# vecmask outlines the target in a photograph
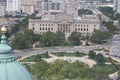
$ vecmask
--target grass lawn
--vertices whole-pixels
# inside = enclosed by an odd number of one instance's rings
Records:
[[[60,57],[66,56],[73,57],[82,57],[86,55],[86,54],[78,52],[71,53],[69,52],[60,52],[56,53],[51,53],[54,55]]]
[[[40,54],[34,55],[33,56],[25,58],[26,59],[21,60],[21,62],[37,62],[41,60],[41,58],[49,58],[51,57],[47,54],[49,53],[44,53]]]
[[[115,66],[110,64],[111,65],[106,65],[106,64],[102,66],[96,65],[93,67],[95,70],[99,70],[103,71],[107,74],[111,74],[117,71],[116,67]]]

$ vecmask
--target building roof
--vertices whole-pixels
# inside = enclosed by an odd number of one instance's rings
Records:
[[[2,34],[0,46],[0,80],[32,80],[32,78],[30,74],[26,68],[18,62],[16,61],[15,57],[12,53],[12,49],[7,43],[6,36],[4,35],[6,30],[5,31],[5,27],[3,31],[3,26],[1,29],[3,34]]]
[[[85,15],[81,17],[77,16],[78,17],[75,17],[69,14],[63,13],[59,13],[61,14],[53,15],[52,16],[50,15],[44,16],[41,20],[39,19],[29,19],[29,22],[33,22],[44,23],[57,23],[55,22],[60,23],[64,22],[77,23],[92,23],[97,22],[95,23],[100,23],[100,21],[96,15]]]

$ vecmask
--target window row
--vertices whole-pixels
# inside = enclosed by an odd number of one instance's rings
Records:
[[[44,28],[40,28],[40,30],[53,30],[53,28],[46,28],[42,27]]]
[[[40,26],[53,26],[53,24],[40,24]],[[32,26],[35,26],[35,24],[32,24]]]
[[[90,25],[75,25],[75,27],[88,27]]]
[[[88,31],[88,28],[75,28],[75,31]]]
[[[38,28],[41,30],[53,30],[53,28],[46,28],[42,27],[44,28]],[[34,29],[36,28],[32,27],[33,30],[36,30]]]
[[[75,27],[89,27],[89,25],[75,25]],[[96,25],[93,26],[96,27]]]
[[[58,24],[58,26],[70,26],[70,24]]]

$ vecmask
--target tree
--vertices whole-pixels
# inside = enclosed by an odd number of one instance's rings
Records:
[[[41,38],[40,41],[40,45],[43,46],[47,47],[54,46],[55,46],[55,33],[49,31],[45,33],[44,33]]]
[[[105,63],[105,59],[103,55],[101,54],[97,54],[96,56],[96,60],[98,65],[104,65]]]
[[[119,31],[119,30],[114,24],[113,26],[113,22],[108,21],[110,22],[106,22],[104,21],[103,23],[107,28],[109,32],[113,34],[117,31]]]
[[[81,33],[77,32],[72,32],[70,36],[68,37],[68,41],[73,45],[75,46],[80,45],[81,45],[81,41],[80,43],[81,37]]]
[[[22,33],[20,33],[16,34],[14,39],[13,40],[13,45],[12,43],[13,47],[13,48],[18,49],[24,49],[31,48],[33,43],[34,43],[33,38],[34,38],[34,34],[32,30],[26,30]]]
[[[35,77],[36,78],[39,80],[45,80],[45,75],[47,71],[48,70],[50,65],[48,65],[50,64],[44,61],[40,61],[40,62],[35,63],[37,64],[32,65],[31,70],[32,73]]]
[[[27,39],[32,43],[33,43],[34,35],[34,34],[33,30],[29,30],[31,29],[27,30],[29,29],[25,30],[23,34],[26,38]]]
[[[59,32],[56,32],[55,37],[55,45],[58,46],[64,45],[65,41],[65,34],[61,32],[57,31]]]
[[[115,16],[114,18],[114,14],[115,12],[112,7],[99,7],[99,10],[105,15],[113,20],[117,19],[116,18]]]
[[[89,51],[89,55],[88,53],[89,58],[94,59],[95,59],[96,55],[97,54],[93,51]]]
[[[12,45],[14,49],[26,49],[31,47],[32,45],[32,43],[27,39],[26,38],[23,34],[19,33],[17,34],[16,34],[14,39],[13,40],[13,44]]]
[[[19,24],[15,24],[14,27],[13,26],[10,33],[13,34],[19,31],[20,27],[20,25]]]
[[[35,42],[39,41],[42,36],[43,35],[38,34],[34,34],[33,42]]]
[[[96,30],[92,35],[90,39],[91,42],[99,44],[104,43],[102,42],[110,38],[111,36],[111,34],[105,31]]]

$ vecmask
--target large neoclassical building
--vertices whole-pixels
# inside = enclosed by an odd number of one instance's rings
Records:
[[[43,16],[41,20],[39,19],[31,19],[29,20],[29,24],[28,28],[33,30],[34,32],[34,33],[38,34],[42,34],[47,32],[48,31],[54,32],[54,33],[58,31],[64,32],[66,36],[68,36],[74,31],[79,32],[83,35],[81,36],[91,36],[92,34],[95,30],[99,30],[101,26],[100,23],[100,22],[97,16],[95,15],[84,15],[81,17],[76,17],[68,14],[62,13],[61,14],[53,15],[47,15]]]

